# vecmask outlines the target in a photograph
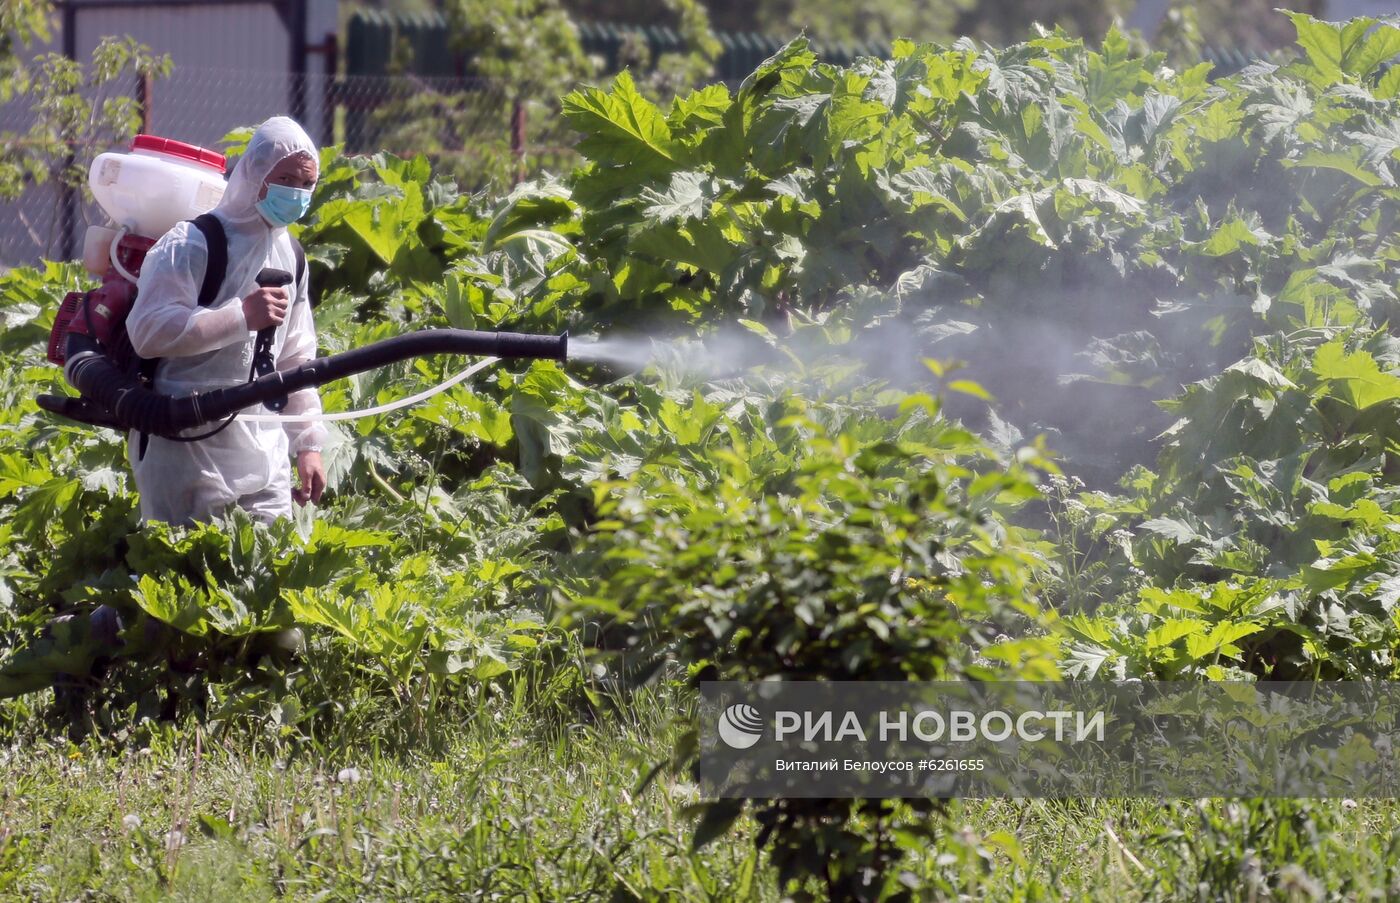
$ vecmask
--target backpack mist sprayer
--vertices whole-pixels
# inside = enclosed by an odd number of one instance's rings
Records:
[[[134,354],[124,324],[136,298],[136,284],[142,262],[156,238],[190,215],[211,249],[198,304],[208,307],[223,278],[227,250],[217,218],[208,213],[222,196],[225,163],[222,153],[142,134],[132,141],[132,154],[102,154],[93,162],[89,180],[95,196],[114,224],[89,228],[83,256],[88,270],[104,280],[97,290],[69,293],[59,311],[49,340],[48,359],[63,366],[66,379],[80,396],[39,395],[36,402],[46,411],[86,424],[173,438],[183,431],[222,420],[226,423],[249,406],[261,404],[271,411],[281,411],[290,393],[412,358],[436,354],[461,354],[508,358],[567,359],[568,335],[550,336],[451,329],[420,330],[312,361],[286,371],[277,371],[271,354],[273,327],[260,331],[248,382],[236,386],[175,396],[154,391],[154,363]],[[259,285],[285,285],[294,281],[291,273],[266,269],[257,276]],[[297,245],[299,271],[305,265]]]

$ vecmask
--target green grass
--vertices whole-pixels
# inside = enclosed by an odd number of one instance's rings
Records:
[[[0,824],[0,896],[67,901],[95,891],[97,898],[218,900],[313,899],[409,899],[562,900],[610,899],[620,891],[644,899],[718,899],[753,879],[757,858],[742,839],[690,853],[683,807],[697,798],[695,787],[662,777],[637,799],[632,792],[671,737],[661,699],[641,696],[631,718],[542,729],[508,699],[495,699],[443,732],[441,753],[380,755],[345,747],[322,757],[304,752],[287,759],[209,740],[192,728],[137,751],[41,742],[6,751]],[[167,842],[171,829],[183,832],[184,844]],[[140,827],[123,826],[128,814],[140,817]],[[352,767],[359,780],[337,780]]]
[[[434,725],[435,743],[375,754],[370,743],[280,751],[260,737],[212,739],[194,726],[160,732],[145,746],[21,739],[0,750],[0,899],[45,900],[472,900],[778,900],[772,872],[752,850],[753,825],[741,819],[732,835],[693,853],[685,805],[698,799],[695,786],[664,775],[638,796],[634,789],[680,730],[674,692],[639,693],[623,710],[593,723],[568,723],[532,712],[519,698],[494,693]],[[1290,801],[987,801],[952,802],[939,843],[910,858],[907,867],[920,899],[1388,899],[1397,894],[1397,806],[1390,802]]]

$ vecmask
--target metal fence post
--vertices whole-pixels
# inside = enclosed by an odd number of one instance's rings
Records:
[[[142,134],[152,134],[153,80],[149,72],[139,75],[137,82],[137,94],[136,98],[140,113],[141,122],[140,129]]]
[[[59,240],[61,259],[70,260],[76,256],[74,231],[76,227],[77,215],[78,193],[68,181],[69,170],[76,163],[73,149],[70,144],[63,160],[61,172],[61,207],[58,222],[60,231]],[[62,13],[62,54],[70,60],[77,62],[76,50],[77,10],[73,4],[65,4]],[[49,243],[45,250],[45,254],[52,252],[52,230]]]
[[[511,153],[515,163],[515,171],[514,184],[524,180],[526,173],[525,153],[526,149],[526,116],[524,103],[517,97],[513,102],[511,121]]]
[[[335,144],[335,129],[339,59],[338,39],[335,33],[327,32],[320,44],[306,46],[306,54],[319,54],[323,57],[324,77],[322,88],[321,133],[320,140],[323,145]],[[310,82],[310,73],[304,73],[301,77],[304,82]]]
[[[339,77],[338,71],[339,65],[338,41],[336,33],[328,33],[325,38],[325,64],[326,74],[323,107],[325,142],[335,143],[336,101],[336,84]]]

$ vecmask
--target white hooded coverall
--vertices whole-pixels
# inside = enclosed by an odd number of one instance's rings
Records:
[[[318,152],[302,128],[289,117],[273,117],[258,127],[232,171],[222,199],[212,212],[223,224],[228,243],[226,275],[210,307],[196,305],[208,254],[202,231],[187,222],[179,222],[148,251],[139,274],[137,298],[126,324],[135,353],[147,358],[161,358],[153,380],[156,391],[177,395],[240,384],[249,379],[257,332],[248,328],[241,300],[256,289],[257,272],[268,267],[296,274],[295,254],[287,228],[270,226],[255,207],[262,185],[275,165],[288,156],[307,153],[316,161]],[[318,421],[252,422],[238,418],[212,437],[183,443],[150,435],[144,456],[139,458],[139,432],[129,432],[128,453],[139,494],[142,521],[160,520],[177,525],[212,518],[235,503],[263,522],[291,516],[290,456],[302,451],[320,450],[327,431]],[[286,318],[276,328],[272,354],[279,370],[289,369],[313,359],[317,345],[305,273],[299,283],[288,287],[290,305]],[[283,415],[319,414],[322,406],[315,386],[290,394]],[[190,436],[208,432],[219,424],[206,424],[180,434]],[[246,413],[269,413],[261,404],[244,409]]]

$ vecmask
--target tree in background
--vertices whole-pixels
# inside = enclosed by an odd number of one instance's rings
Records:
[[[47,0],[7,0],[0,4],[0,103],[6,103],[27,89],[29,69],[22,52],[36,41],[43,43],[50,39],[51,8]]]
[[[947,41],[966,35],[1001,46],[1028,38],[1033,23],[1061,27],[1069,33],[1097,41],[1117,19],[1128,19],[1141,0],[866,0],[857,4],[840,0],[775,0],[759,3],[743,0],[708,0],[705,4],[714,27],[722,31],[770,33],[786,38],[804,30],[816,41],[842,41],[904,37],[919,41]],[[1193,19],[1214,44],[1266,50],[1292,42],[1293,30],[1287,18],[1272,13],[1278,7],[1322,15],[1326,0],[1179,0],[1171,5],[1163,26],[1169,30]],[[655,4],[647,0],[563,0],[568,11],[581,18],[606,21],[648,23],[655,20]]]
[[[472,74],[501,80],[515,94],[542,88],[554,92],[566,91],[579,80],[592,75],[593,67],[582,51],[573,21],[558,0],[444,0],[443,9],[452,30],[454,48],[466,54]]]
[[[0,199],[13,200],[31,186],[54,180],[89,198],[86,164],[95,149],[123,143],[136,133],[141,123],[140,106],[128,92],[134,78],[160,78],[169,74],[172,64],[168,55],[156,55],[129,37],[103,37],[86,65],[56,52],[33,54],[31,48],[48,43],[54,34],[51,0],[0,0],[0,103],[26,102],[31,119],[22,134],[0,129]],[[19,213],[21,219],[36,241],[48,247],[62,223],[55,217],[46,239]]]
[[[575,3],[558,0],[444,0],[444,9],[454,33],[454,46],[467,57],[473,73],[513,85],[532,96],[564,94],[597,72],[598,62],[587,58],[579,41],[575,20],[591,18],[618,20],[615,15],[589,15]],[[626,10],[637,15],[631,21],[672,26],[686,44],[682,53],[664,53],[652,60],[648,49],[638,43],[624,49],[624,61],[638,72],[639,89],[656,97],[667,96],[703,83],[713,73],[713,62],[721,50],[710,27],[710,15],[700,0],[661,0],[662,16],[653,0],[646,9]],[[608,13],[607,3],[598,3],[597,13]]]
[[[5,0],[0,6],[0,105],[27,95],[30,90],[33,74],[28,49],[35,43],[47,43],[51,37],[51,8],[46,0]],[[47,168],[40,166],[36,158],[26,155],[13,133],[0,132],[0,199],[12,199],[20,194],[29,178],[40,180],[47,177]]]
[[[907,37],[919,40],[948,39],[955,36],[960,18],[981,5],[975,0],[874,0],[870,2],[853,3],[846,0],[773,0],[761,3],[739,2],[735,0],[711,0],[712,16],[720,28],[747,31],[760,31],[789,36],[805,30],[815,39],[822,41],[845,42]]]
[[[559,172],[573,162],[573,152],[560,116],[559,97],[600,74],[601,61],[584,53],[575,21],[580,17],[558,0],[442,0],[441,9],[451,30],[453,48],[466,63],[466,74],[477,81],[466,90],[437,90],[431,83],[405,81],[392,101],[383,104],[371,119],[377,145],[398,152],[431,154],[440,172],[451,175],[462,187],[502,189],[541,165]],[[653,56],[644,42],[623,47],[622,64],[636,71],[638,90],[659,102],[708,81],[721,48],[710,28],[708,13],[699,0],[660,0],[672,26],[681,36],[685,50]],[[388,69],[395,73],[412,73],[411,48],[403,41],[395,50]],[[656,24],[658,11],[652,8],[646,20]]]
[[[654,100],[664,101],[675,95],[699,86],[708,81],[714,72],[714,64],[723,49],[712,30],[709,12],[699,0],[661,0],[674,20],[674,26],[686,48],[681,53],[663,52],[653,61],[649,47],[637,39],[622,54],[625,64],[637,71],[638,90]]]
[[[1032,23],[1039,23],[1048,27],[1059,26],[1069,33],[1095,41],[1101,40],[1116,20],[1126,17],[1133,8],[1135,0],[982,0],[961,13],[954,27],[954,34],[971,36],[997,46],[1028,39]]]
[[[840,0],[706,0],[703,5],[713,28],[730,32],[756,32],[788,37],[804,30],[817,41],[853,41],[905,35],[922,39],[947,39],[954,34],[954,25],[962,11],[972,9],[976,0],[873,0],[861,3],[851,3]],[[656,20],[655,3],[650,0],[564,0],[568,10],[580,19],[651,24]]]
[[[1010,44],[1030,36],[1035,22],[1096,42],[1116,20],[1130,21],[1136,9],[1155,0],[865,0],[859,3],[829,0],[670,0],[664,4],[671,16],[659,16],[656,0],[458,0],[360,0],[352,5],[409,11],[437,8],[467,16],[477,41],[486,30],[497,33],[491,41],[509,40],[510,27],[500,30],[500,15],[544,15],[538,26],[549,32],[558,11],[574,20],[643,24],[666,24],[685,32],[702,16],[706,27],[728,32],[757,32],[787,38],[804,31],[818,43],[905,37],[918,41],[950,41],[968,35],[994,45]],[[1294,33],[1286,17],[1273,14],[1273,9],[1282,8],[1323,16],[1327,0],[1156,0],[1163,12],[1157,33],[1174,46],[1180,45],[1183,31],[1197,30],[1214,44],[1262,51],[1291,43]],[[691,40],[687,56],[694,61],[700,44]],[[555,61],[541,60],[548,69]]]
[[[394,49],[386,71],[408,77],[396,84],[394,96],[380,104],[370,120],[374,144],[392,152],[408,154],[424,152],[433,158],[438,172],[452,177],[464,188],[502,190],[525,173],[518,147],[528,139],[538,147],[541,142],[540,125],[548,123],[549,115],[539,105],[549,105],[580,81],[594,75],[595,65],[582,51],[575,25],[557,0],[446,0],[438,4],[450,27],[452,48],[466,57],[467,75],[475,81],[464,89],[415,80],[411,46],[403,40]],[[418,11],[413,3],[360,3],[402,11]]]
[[[1172,3],[1171,13],[1182,18],[1193,17],[1201,34],[1213,45],[1229,44],[1252,50],[1269,50],[1292,44],[1297,34],[1289,17],[1273,12],[1280,8],[1306,13],[1322,19],[1326,10],[1326,0],[1201,0],[1183,2]]]

